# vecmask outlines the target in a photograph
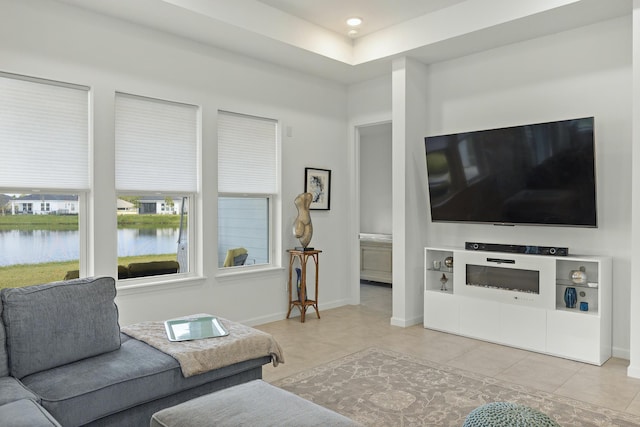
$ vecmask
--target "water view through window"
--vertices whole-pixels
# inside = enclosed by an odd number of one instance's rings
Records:
[[[121,195],[118,199],[117,207],[118,221],[117,239],[118,245],[118,279],[126,279],[177,273],[185,273],[189,272],[188,239],[188,215],[189,197],[185,196],[156,195],[151,196],[147,195]]]
[[[23,286],[61,280],[79,276],[80,242],[78,195],[4,195],[0,194],[0,288]],[[151,201],[138,198],[137,203],[118,203],[118,264],[127,268],[131,263],[179,262],[181,272],[188,272],[187,239],[187,212],[182,210],[182,201],[189,198],[163,198],[152,202],[157,204],[157,212],[151,206]],[[142,276],[164,273],[138,273]],[[146,214],[137,214],[140,208],[145,210]]]
[[[65,279],[68,271],[79,271],[80,234],[79,229],[79,196],[75,194],[36,194],[30,195],[0,194],[0,288],[9,287],[17,287]]]
[[[0,268],[16,264],[37,264],[47,262],[78,261],[79,257],[79,234],[78,230],[66,231],[44,230],[12,230],[0,230]],[[179,228],[164,228],[160,229],[118,229],[118,253],[125,257],[155,254],[173,254],[175,259],[176,246],[179,232]]]

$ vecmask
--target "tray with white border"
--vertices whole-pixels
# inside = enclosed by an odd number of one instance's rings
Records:
[[[175,342],[227,336],[229,333],[218,318],[211,316],[199,316],[197,317],[188,317],[169,320],[165,321],[165,327],[169,341]]]

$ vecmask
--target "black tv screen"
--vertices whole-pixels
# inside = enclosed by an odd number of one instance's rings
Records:
[[[513,225],[517,224],[592,227],[597,227],[594,134],[594,117],[576,119],[446,135],[425,137],[425,143],[432,222],[468,222]]]

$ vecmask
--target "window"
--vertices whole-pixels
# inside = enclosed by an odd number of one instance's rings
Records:
[[[20,194],[13,192],[0,194],[0,288],[23,286],[80,277],[81,242],[82,236],[79,215],[68,212],[61,208],[65,203],[79,204],[79,194]],[[50,212],[32,209],[23,209],[24,205],[40,208],[43,200],[49,200],[43,204],[54,207]],[[26,203],[25,200],[32,200],[37,203]]]
[[[195,234],[189,220],[198,187],[198,110],[196,106],[118,93],[116,99],[116,188],[118,195],[116,206],[118,222],[118,279],[124,279],[193,272],[194,254],[192,248]]]
[[[89,186],[89,100],[87,87],[9,74],[0,73],[0,147],[4,167],[0,168],[0,288],[24,286],[80,276],[85,257],[82,241],[86,241],[86,232],[83,226],[83,216],[86,196]]]
[[[188,217],[190,196],[138,195],[124,195],[120,194],[117,202],[118,206],[126,205],[126,209],[117,208],[118,275],[119,279],[123,279],[162,275],[174,273],[187,273],[191,264],[188,248],[189,236]],[[154,209],[164,204],[166,199],[170,199],[175,207],[175,212],[161,211]]]
[[[218,214],[218,233],[219,267],[223,267],[226,259],[228,250],[236,248],[243,248],[247,250],[247,256],[241,265],[266,264],[270,263],[269,244],[269,213],[270,197],[219,197]],[[234,262],[230,257],[228,263]],[[219,255],[224,256],[222,260]]]
[[[279,155],[277,122],[273,120],[226,112],[218,112],[218,265],[223,268],[250,265],[264,265],[273,264],[273,254],[274,204],[279,194]]]

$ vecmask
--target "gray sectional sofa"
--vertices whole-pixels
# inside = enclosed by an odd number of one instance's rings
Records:
[[[159,410],[229,386],[261,378],[263,365],[272,360],[267,356],[246,361],[187,378],[183,377],[178,362],[170,356],[142,342],[120,333],[117,308],[114,301],[116,293],[115,280],[109,277],[99,277],[58,282],[21,288],[2,289],[0,295],[0,427],[74,426],[148,426],[152,415]]]

